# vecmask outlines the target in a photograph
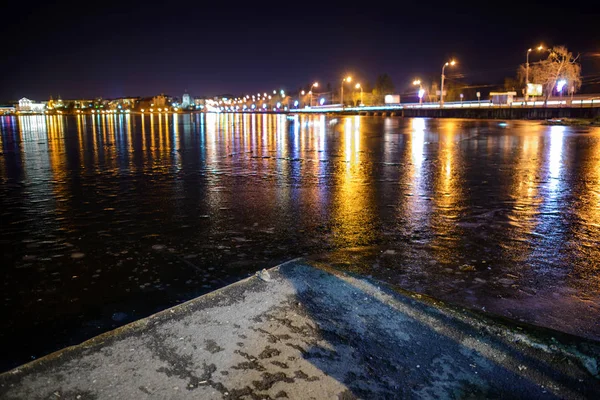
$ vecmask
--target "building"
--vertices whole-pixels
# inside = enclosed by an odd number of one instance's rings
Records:
[[[94,103],[94,99],[76,99],[78,100],[73,100],[73,104],[75,109],[80,109],[93,108]]]
[[[45,103],[38,103],[24,97],[24,98],[20,99],[16,108],[18,112],[29,113],[43,113],[46,107]]]
[[[160,94],[160,95],[153,97],[152,104],[153,107],[165,107],[168,103],[167,95],[166,97],[164,94]]]
[[[188,93],[184,93],[182,97],[182,100],[181,104],[182,108],[187,108],[189,107],[191,103],[191,99],[189,94]]]
[[[116,108],[123,109],[131,109],[135,108],[138,104],[140,100],[140,97],[132,97],[130,98],[126,97],[122,97],[120,98],[113,99],[108,102],[108,104],[109,108],[114,109],[118,109]]]
[[[16,112],[16,108],[14,106],[6,105],[0,105],[0,115],[4,115],[13,114]]]
[[[517,93],[513,91],[509,92],[490,92],[490,97],[492,104],[503,105],[508,105],[512,104],[514,97],[516,97]]]

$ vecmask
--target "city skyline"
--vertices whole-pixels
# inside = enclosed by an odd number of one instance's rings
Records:
[[[399,92],[410,86],[414,78],[438,77],[443,63],[452,58],[460,61],[453,74],[464,83],[498,83],[505,77],[514,77],[519,64],[524,63],[527,48],[543,42],[546,46],[565,45],[576,54],[580,52],[584,79],[600,70],[600,50],[592,21],[598,16],[593,13],[577,16],[578,23],[562,28],[561,9],[551,5],[531,4],[491,9],[480,6],[463,7],[451,4],[430,4],[426,12],[421,5],[407,4],[373,8],[318,6],[240,6],[198,5],[156,6],[130,3],[126,6],[102,5],[91,10],[67,4],[58,6],[40,3],[27,12],[24,5],[18,5],[3,26],[3,36],[13,38],[4,44],[8,62],[2,64],[2,75],[9,78],[0,89],[0,100],[14,100],[24,96],[40,100],[59,95],[63,98],[150,96],[165,93],[178,96],[186,91],[195,96],[213,96],[226,93],[239,94],[273,87],[294,90],[316,80],[337,87],[341,77],[348,73],[373,83],[378,74],[389,73]],[[30,25],[36,29],[21,29]],[[531,63],[539,59],[532,55]]]

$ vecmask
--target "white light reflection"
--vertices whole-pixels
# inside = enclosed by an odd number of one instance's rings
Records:
[[[346,118],[345,123],[344,134],[345,132],[345,138],[344,142],[345,146],[345,160],[347,164],[347,168],[349,168],[352,155],[352,122],[351,118]]]
[[[560,181],[560,176],[563,165],[562,155],[563,149],[565,126],[552,126],[550,133],[550,148],[548,161],[549,179],[550,179],[549,186],[550,195],[554,196],[557,192]]]
[[[424,157],[423,152],[424,145],[425,127],[425,120],[422,118],[415,118],[411,120],[412,127],[411,140],[411,149],[412,161],[414,166],[416,170],[415,172],[417,176],[421,176],[421,169],[423,162]]]
[[[325,152],[325,138],[326,130],[325,119],[325,115],[321,115],[320,117],[319,124],[319,151],[321,152]]]
[[[408,181],[411,193],[409,196],[406,196],[406,202],[403,208],[403,212],[410,223],[411,228],[416,230],[421,229],[429,224],[428,211],[431,211],[429,204],[425,198],[427,191],[427,183],[423,172],[424,156],[425,132],[425,120],[422,118],[415,118],[411,120],[410,145],[411,167],[406,171],[410,180]]]

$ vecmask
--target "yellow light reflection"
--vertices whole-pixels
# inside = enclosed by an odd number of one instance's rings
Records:
[[[336,184],[333,195],[332,219],[335,227],[334,238],[335,244],[341,247],[351,247],[369,244],[369,238],[372,233],[374,222],[374,211],[373,186],[370,181],[368,169],[360,157],[361,140],[364,140],[360,130],[360,117],[345,117],[343,121],[343,144],[345,169],[337,173],[335,178]]]
[[[575,185],[573,196],[576,200],[572,205],[573,209],[573,231],[572,237],[577,238],[576,244],[579,260],[571,263],[573,271],[566,279],[577,279],[573,285],[580,289],[583,281],[596,294],[600,289],[600,276],[598,264],[600,257],[600,248],[597,243],[600,236],[600,129],[596,129],[595,132],[589,132],[590,136],[580,155],[578,175],[585,177],[585,185]]]
[[[435,233],[431,243],[432,253],[440,266],[451,265],[455,262],[453,255],[457,253],[456,247],[459,246],[462,236],[461,229],[456,223],[464,207],[463,200],[465,195],[464,191],[463,160],[459,154],[459,150],[461,139],[468,136],[467,132],[462,131],[456,121],[439,121],[439,140],[438,145],[437,168],[433,176],[433,186],[434,190],[433,203],[436,210],[431,216],[431,229]]]

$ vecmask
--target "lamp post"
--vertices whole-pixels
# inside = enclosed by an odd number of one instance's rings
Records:
[[[361,96],[360,97],[360,103],[362,106],[363,102],[363,89],[360,83],[357,83],[355,86],[356,89],[360,89]]]
[[[443,106],[444,86],[445,74],[444,76],[445,67],[449,65],[453,66],[456,64],[455,60],[451,60],[450,62],[446,62],[443,66],[442,68],[441,81],[440,100],[440,106]]]
[[[342,108],[344,107],[343,96],[343,92],[344,82],[348,82],[350,83],[352,79],[349,75],[348,77],[344,78],[341,83],[341,102]]]
[[[319,86],[318,82],[314,82],[311,86],[310,91],[309,89],[310,99],[310,107],[312,107],[312,91],[313,87],[317,87]]]
[[[527,91],[529,82],[528,75],[529,77],[529,60],[528,62],[530,52],[532,52],[532,48],[530,48],[527,50],[526,57],[526,77],[525,82],[526,80],[526,86],[525,101],[527,101],[528,97]],[[541,45],[536,48],[539,51],[543,50],[543,46]]]
[[[419,87],[418,95],[419,99],[419,103],[422,104],[422,98],[424,94],[424,91],[420,79],[417,79],[413,81],[413,85],[418,85]]]

